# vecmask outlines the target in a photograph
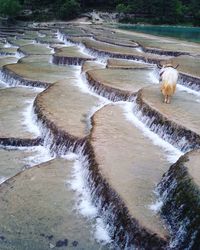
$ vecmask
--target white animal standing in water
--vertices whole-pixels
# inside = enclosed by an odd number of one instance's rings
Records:
[[[171,97],[174,93],[176,89],[176,86],[178,78],[178,71],[175,69],[180,65],[178,65],[175,67],[174,67],[170,64],[166,64],[168,65],[163,66],[160,71],[160,77],[161,87],[161,91],[164,97],[164,103],[170,104],[170,99]]]

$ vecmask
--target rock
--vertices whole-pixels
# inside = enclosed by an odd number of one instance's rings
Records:
[[[60,240],[56,242],[56,247],[61,247],[69,245],[68,244],[68,239],[63,239],[65,240]]]

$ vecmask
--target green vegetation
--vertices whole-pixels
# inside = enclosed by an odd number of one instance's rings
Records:
[[[195,25],[200,25],[200,0],[170,0],[166,1],[162,0],[128,0],[126,1],[119,1],[116,7],[117,10],[123,13],[127,13],[127,12],[134,15],[126,16],[121,21],[135,23],[138,22],[144,22],[156,24],[170,24],[189,23]]]
[[[200,24],[200,0],[126,0],[53,0],[0,0],[0,14],[7,16],[13,17],[17,16],[21,8],[30,10],[34,13],[29,18],[36,20],[42,20],[55,19],[68,20],[76,17],[82,12],[90,11],[94,9],[108,11],[116,11],[120,13],[120,22],[139,23],[166,24],[189,24],[199,26]]]
[[[65,0],[65,1],[60,7],[57,15],[59,15],[57,16],[63,20],[66,20],[71,18],[75,18],[80,12],[80,5],[77,1],[73,0]]]
[[[8,17],[12,18],[16,17],[19,13],[21,9],[21,6],[18,0],[0,0],[0,15],[5,16],[3,17]]]

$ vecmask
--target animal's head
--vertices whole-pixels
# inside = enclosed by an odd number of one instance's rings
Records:
[[[162,76],[166,69],[169,68],[177,69],[179,65],[178,63],[176,66],[173,66],[173,64],[169,63],[165,64],[162,64],[164,65],[158,64],[157,67],[161,70],[159,71],[160,81],[162,80]]]
[[[160,70],[163,69],[170,67],[176,69],[180,66],[179,65],[178,63],[175,67],[172,63],[169,63],[161,65],[160,62],[157,66]]]

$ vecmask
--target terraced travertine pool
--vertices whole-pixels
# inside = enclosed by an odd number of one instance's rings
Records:
[[[0,41],[0,174],[0,249],[16,250],[77,249],[198,249],[200,238],[199,202],[200,196],[198,170],[200,139],[200,126],[199,107],[200,97],[199,57],[200,48],[199,44],[163,38],[101,26],[78,24],[53,23],[45,27],[39,26],[26,28],[20,25],[13,28],[2,29]],[[176,92],[170,105],[163,104],[159,87],[158,64],[170,63],[179,64],[180,76]]]

